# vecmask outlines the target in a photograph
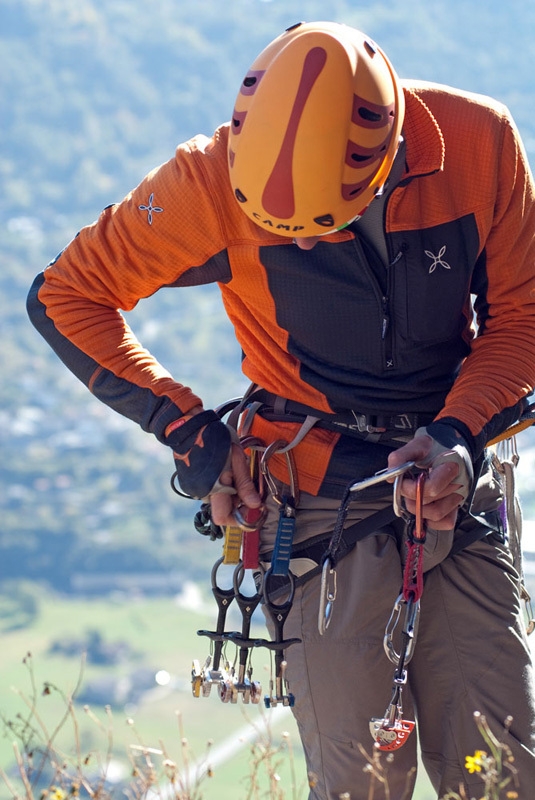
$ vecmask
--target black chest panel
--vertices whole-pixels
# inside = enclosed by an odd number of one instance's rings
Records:
[[[302,251],[295,245],[260,248],[260,258],[267,274],[269,288],[275,302],[278,325],[288,332],[288,349],[300,362],[302,379],[326,395],[333,408],[420,410],[439,407],[468,351],[463,333],[469,322],[464,313],[474,278],[484,267],[484,259],[477,260],[478,238],[474,217],[468,216],[449,223],[427,229],[391,234],[388,242],[392,260],[386,269],[369,245],[358,238],[335,244],[320,240],[311,251]]]

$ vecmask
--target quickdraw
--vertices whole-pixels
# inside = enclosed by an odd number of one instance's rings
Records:
[[[407,554],[404,570],[402,591],[395,602],[391,616],[387,624],[383,641],[385,651],[388,658],[395,666],[391,699],[382,718],[372,718],[369,725],[371,734],[377,748],[384,751],[392,751],[402,747],[415,726],[415,721],[403,719],[402,690],[407,681],[407,667],[413,655],[416,641],[421,598],[423,590],[423,566],[424,546],[426,539],[426,527],[422,515],[423,491],[427,473],[422,471],[416,478],[416,515],[410,515],[399,503],[401,475],[397,477],[393,495],[398,498],[397,505],[397,513],[404,518],[406,524]],[[399,652],[394,647],[394,632],[401,619],[403,605],[405,609],[400,637],[401,641]]]
[[[409,515],[401,501],[401,481],[404,475],[415,467],[415,462],[406,462],[398,467],[381,471],[370,477],[348,487],[339,509],[337,520],[323,563],[318,621],[319,634],[324,634],[331,620],[337,592],[336,577],[336,566],[343,535],[344,525],[353,494],[386,480],[394,478],[394,508],[396,515],[404,519],[406,528],[407,556],[404,570],[402,591],[396,600],[386,628],[383,643],[388,658],[395,666],[391,699],[383,718],[371,718],[369,725],[371,734],[378,749],[388,751],[396,750],[403,745],[415,726],[415,722],[403,719],[402,704],[402,689],[407,680],[407,666],[414,653],[420,608],[420,600],[423,590],[423,560],[426,531],[422,513],[424,485],[428,472],[420,472],[416,479],[416,515]],[[401,644],[398,653],[394,645],[394,632],[401,619],[403,606],[405,610],[401,633]]]

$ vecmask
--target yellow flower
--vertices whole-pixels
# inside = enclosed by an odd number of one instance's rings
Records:
[[[470,773],[480,772],[482,767],[482,759],[486,757],[486,752],[478,750],[476,750],[473,756],[466,756],[465,765],[466,770]]]

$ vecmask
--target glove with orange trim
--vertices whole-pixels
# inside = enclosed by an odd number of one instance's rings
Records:
[[[232,440],[231,430],[220,418],[215,411],[207,410],[191,416],[186,415],[168,426],[166,432],[166,442],[173,450],[177,479],[183,492],[198,500],[208,496],[218,483],[218,479],[229,459]]]

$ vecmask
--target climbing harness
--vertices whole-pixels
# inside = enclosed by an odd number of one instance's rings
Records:
[[[259,559],[259,536],[265,509],[249,509],[240,505],[233,511],[237,524],[222,529],[212,523],[209,503],[203,503],[195,516],[195,528],[213,540],[223,538],[223,554],[214,564],[211,575],[212,590],[218,609],[215,631],[198,630],[198,635],[210,639],[210,653],[201,668],[199,661],[193,660],[191,678],[192,692],[195,697],[208,697],[214,684],[222,703],[236,703],[240,696],[244,703],[259,704],[262,692],[261,684],[252,678],[252,650],[266,648],[272,657],[269,691],[264,697],[264,707],[293,706],[296,701],[287,684],[285,650],[302,640],[284,637],[284,625],[292,608],[296,586],[316,574],[321,574],[318,622],[319,634],[324,634],[330,624],[337,595],[337,564],[361,538],[399,518],[404,524],[406,551],[402,589],[395,602],[384,632],[383,644],[386,655],[394,667],[391,698],[382,717],[372,718],[369,725],[371,735],[378,750],[394,751],[403,745],[415,726],[415,721],[403,719],[402,691],[407,682],[407,668],[415,649],[423,585],[423,562],[426,528],[422,513],[424,485],[428,474],[427,470],[417,470],[414,462],[407,462],[393,469],[385,469],[348,486],[341,501],[335,525],[325,551],[325,539],[293,545],[299,490],[292,450],[315,424],[323,428],[323,420],[306,412],[300,429],[292,441],[277,440],[268,446],[249,434],[252,418],[263,403],[252,399],[254,392],[247,399],[230,401],[217,412],[222,416],[230,412],[229,424],[237,428],[237,421],[243,410],[247,411],[240,442],[249,455],[251,474],[263,498],[267,489],[280,510],[273,551]],[[493,447],[491,463],[501,482],[504,496],[501,517],[519,577],[519,589],[528,614],[528,634],[535,630],[535,621],[522,570],[522,515],[516,492],[514,473],[518,460],[515,434],[535,422],[535,410],[531,406],[519,422],[488,444]],[[387,480],[394,481],[392,505],[349,526],[345,524],[351,502],[359,492]],[[252,617],[261,602],[271,622],[274,634],[272,639],[250,637]],[[288,478],[284,496],[270,471],[269,464],[274,454],[285,456]],[[414,516],[408,512],[402,500],[401,483],[407,474],[416,480],[416,508]],[[318,565],[299,578],[290,571],[291,558],[304,558]],[[226,616],[234,599],[241,615],[241,630],[226,630]],[[232,587],[225,589],[218,584],[218,571],[222,565],[234,566]],[[245,595],[241,588],[247,570],[252,571],[256,589],[253,595]],[[232,663],[227,657],[228,644],[235,646],[236,654]],[[460,537],[459,548],[452,548],[452,555],[472,541]],[[282,412],[278,402],[274,413]]]

